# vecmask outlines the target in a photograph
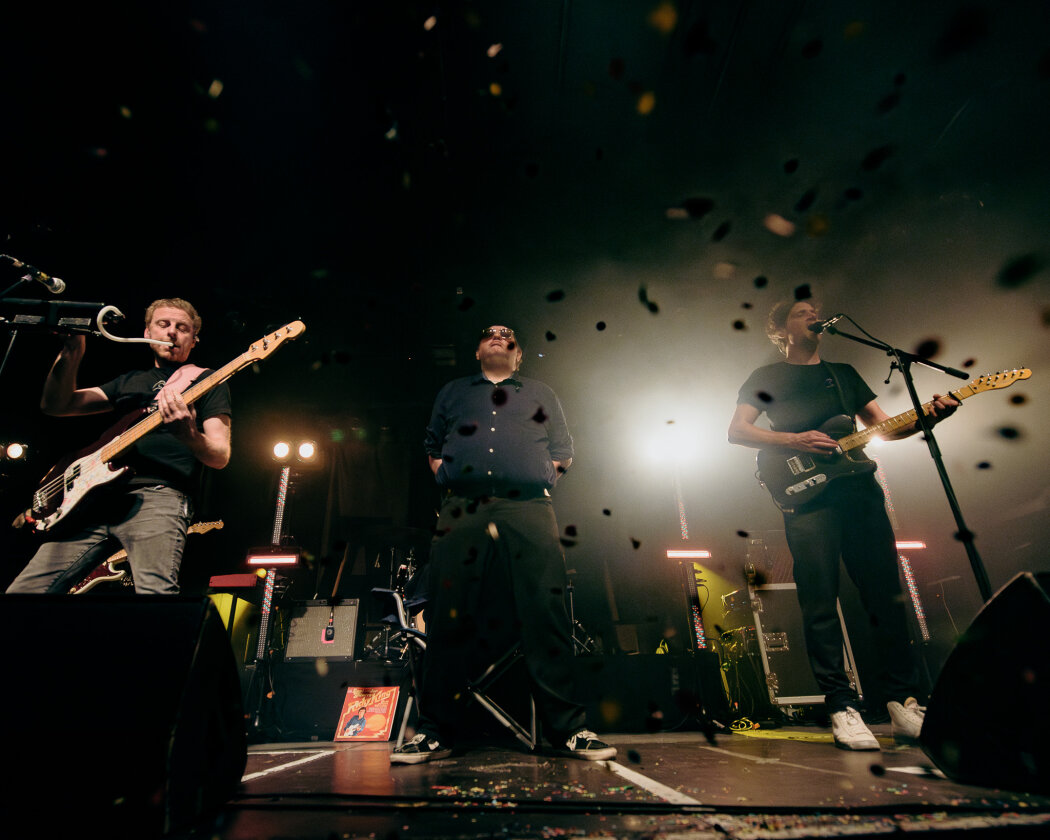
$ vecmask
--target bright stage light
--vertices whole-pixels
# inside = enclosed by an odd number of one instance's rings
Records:
[[[926,544],[925,542],[913,540],[914,541],[896,541],[896,548],[899,550],[917,550],[926,548]]]
[[[689,549],[668,549],[665,556],[669,559],[710,559],[712,555],[709,550]]]
[[[13,442],[6,445],[3,450],[6,458],[10,460],[17,460],[25,458],[28,452],[27,448],[23,443]]]
[[[251,550],[246,559],[247,566],[261,568],[286,567],[298,565],[300,554],[298,548],[278,547],[264,547]]]
[[[322,449],[313,438],[293,439],[280,440],[273,445],[271,453],[272,460],[282,464],[295,465],[300,468],[315,468],[321,466],[322,456]]]

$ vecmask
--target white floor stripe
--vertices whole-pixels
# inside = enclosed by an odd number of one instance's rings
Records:
[[[241,781],[246,782],[274,773],[278,772],[334,754],[337,750],[325,750],[294,761],[272,767],[265,770],[243,776]]]
[[[608,768],[618,775],[625,779],[670,803],[676,804],[701,805],[701,802],[678,791],[615,762],[604,762]]]
[[[718,748],[703,746],[700,748],[714,752],[724,754],[734,759],[742,759],[762,764],[768,763],[777,765],[783,767],[795,768],[813,772],[822,773],[839,776],[848,776],[852,774],[848,771],[842,770],[826,769],[784,761],[780,759],[772,759],[761,757],[750,756]],[[876,756],[879,754],[874,752],[872,754]]]

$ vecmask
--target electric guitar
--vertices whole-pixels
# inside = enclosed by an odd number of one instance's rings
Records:
[[[112,555],[100,564],[79,582],[70,588],[68,594],[82,594],[103,583],[110,582],[119,582],[124,586],[133,586],[132,572],[129,565],[126,561],[127,551],[122,549]],[[225,524],[221,521],[195,523],[187,528],[187,533],[193,534],[202,533],[215,529],[221,529]]]
[[[853,420],[845,415],[838,415],[825,422],[819,429],[837,440],[838,449],[826,455],[808,453],[784,447],[776,447],[760,450],[757,455],[757,471],[759,479],[781,509],[790,509],[814,500],[837,478],[874,472],[878,465],[867,457],[861,448],[873,438],[912,424],[917,418],[915,408],[859,431],[853,431]],[[1017,381],[1031,377],[1030,369],[1017,369],[982,376],[950,394],[958,402],[984,391],[1005,388]],[[923,413],[928,414],[931,403],[922,404]]]
[[[141,438],[162,424],[161,416],[155,405],[132,412],[108,430],[97,443],[60,462],[45,476],[33,497],[31,509],[14,521],[16,526],[29,524],[39,531],[47,531],[63,519],[94,488],[112,481],[127,471],[130,467],[114,462]],[[294,321],[254,342],[244,353],[183,392],[183,400],[189,405],[245,367],[268,356],[287,340],[294,339],[306,329],[302,321]]]

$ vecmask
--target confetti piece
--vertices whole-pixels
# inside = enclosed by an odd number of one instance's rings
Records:
[[[816,190],[810,189],[805,192],[796,203],[794,209],[800,213],[808,211],[815,201],[816,197]]]
[[[730,280],[734,277],[736,270],[736,265],[725,261],[716,263],[713,269],[713,274],[716,280]]]
[[[806,230],[808,236],[813,237],[819,237],[825,235],[830,228],[830,219],[824,214],[813,214],[807,221]]]
[[[786,237],[792,236],[795,231],[795,224],[778,214],[768,214],[763,220],[763,225],[771,232],[779,236]]]
[[[640,302],[647,307],[650,312],[654,314],[658,313],[659,309],[658,305],[656,303],[649,300],[646,286],[639,287],[638,296]]]
[[[1044,268],[1045,263],[1037,254],[1030,253],[1012,259],[1003,266],[998,275],[997,282],[1000,287],[1007,288],[1016,288],[1026,283]]]
[[[801,53],[802,57],[808,59],[816,58],[821,52],[823,48],[822,40],[818,39],[814,39],[803,46]]]
[[[861,162],[861,168],[867,171],[874,171],[883,165],[894,153],[894,148],[890,145],[884,145],[870,151]]]
[[[649,14],[647,19],[650,26],[651,26],[662,34],[667,35],[673,32],[677,24],[677,10],[673,3],[666,0],[658,4]]]

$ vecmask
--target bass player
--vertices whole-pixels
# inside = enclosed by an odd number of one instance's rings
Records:
[[[186,403],[181,393],[210,372],[187,362],[200,337],[201,319],[193,305],[179,297],[156,300],[146,309],[144,338],[150,339],[154,358],[151,368],[132,371],[96,387],[78,388],[75,379],[87,345],[83,335],[69,335],[46,379],[40,404],[45,415],[74,416],[111,412],[133,417],[155,406],[162,424],[138,441],[121,462],[132,468],[118,478],[92,490],[49,536],[9,587],[7,593],[65,593],[105,555],[114,539],[127,551],[137,594],[179,594],[178,577],[188,528],[193,514],[193,499],[203,468],[223,469],[231,456],[231,406],[228,385],[220,383],[191,405]],[[31,511],[16,518],[15,525],[34,524]]]
[[[881,661],[880,676],[895,737],[905,740],[918,738],[925,710],[917,701],[918,667],[910,645],[905,606],[899,579],[894,534],[885,507],[884,493],[871,472],[839,477],[814,498],[791,509],[782,508],[811,668],[825,699],[836,746],[850,750],[879,750],[879,744],[859,714],[857,697],[846,675],[841,627],[837,610],[840,556],[858,590],[871,623]],[[766,334],[786,358],[781,362],[756,369],[742,386],[728,433],[730,443],[761,449],[779,447],[816,455],[831,455],[839,448],[836,440],[817,427],[837,414],[860,419],[867,427],[889,419],[862,378],[851,365],[825,362],[820,357],[821,333],[810,328],[821,320],[817,306],[809,300],[786,300],[774,305],[767,320]],[[960,403],[951,397],[935,395],[929,406],[928,424],[934,424],[952,414]],[[917,420],[884,436],[891,439],[901,439],[920,431]],[[765,412],[770,430],[755,424]]]

